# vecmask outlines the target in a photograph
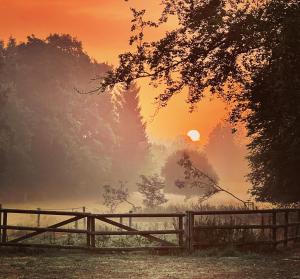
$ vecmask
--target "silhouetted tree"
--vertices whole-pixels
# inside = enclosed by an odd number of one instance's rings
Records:
[[[75,94],[74,88],[86,88],[93,85],[89,84],[92,76],[103,76],[109,67],[91,60],[84,51],[80,42],[68,35],[60,35],[54,34],[43,40],[30,35],[25,43],[18,43],[11,37],[6,46],[0,43],[0,161],[2,172],[0,176],[1,189],[6,198],[15,200],[22,197],[39,198],[61,197],[67,195],[71,197],[87,189],[85,196],[94,190],[99,181],[110,174],[111,154],[114,147],[116,137],[112,128],[114,124],[113,111],[113,104],[109,94],[102,97]]]
[[[119,186],[115,187],[113,187],[109,185],[104,185],[103,188],[103,192],[102,196],[104,201],[103,204],[109,208],[111,213],[115,212],[116,208],[121,204],[125,202],[131,206],[134,212],[135,211],[139,208],[128,200],[129,196],[129,191],[127,187],[126,188],[126,183],[122,181],[119,181]]]
[[[245,180],[245,175],[248,171],[246,157],[247,153],[245,144],[241,144],[238,139],[238,136],[232,133],[232,126],[227,123],[218,123],[209,134],[208,141],[204,149],[210,161],[217,170],[219,175],[228,182],[232,181],[233,182],[237,180]]]
[[[248,129],[248,133],[252,140],[249,146],[250,153],[249,158],[251,170],[249,178],[253,185],[252,194],[256,196],[258,200],[279,203],[300,203],[300,189],[299,184],[300,162],[300,50],[300,3],[298,0],[298,5],[286,9],[282,12],[282,19],[277,36],[278,44],[273,47],[272,55],[269,63],[267,67],[253,78],[253,83],[249,85],[248,94],[241,97],[241,102],[249,102],[248,106],[251,111],[244,119]]]
[[[215,194],[219,192],[224,192],[240,202],[246,207],[246,202],[242,200],[235,195],[219,185],[216,179],[207,174],[206,172],[194,166],[192,162],[187,154],[183,154],[182,158],[178,161],[178,165],[184,169],[184,179],[178,179],[175,183],[177,187],[184,189],[188,187],[191,188],[196,188],[201,189],[201,193],[199,199],[200,203],[206,200]]]
[[[192,150],[178,150],[172,154],[168,157],[164,166],[161,173],[165,180],[166,184],[164,192],[170,193],[184,195],[188,198],[192,196],[199,196],[211,190],[209,184],[205,185],[208,187],[199,188],[201,187],[182,187],[177,181],[183,180],[185,176],[184,170],[178,163],[184,156],[188,156],[190,161],[192,162],[194,166],[206,173],[216,181],[218,181],[218,177],[213,168],[210,164],[205,154]]]
[[[117,137],[117,147],[115,148],[114,155],[113,167],[115,171],[115,175],[123,179],[132,180],[138,175],[149,158],[149,144],[146,132],[146,124],[142,118],[139,97],[139,89],[136,85],[132,85],[128,90],[121,89],[121,93],[116,96],[116,107],[117,123],[115,126],[114,130]]]
[[[131,44],[136,46],[136,51],[120,54],[120,65],[106,76],[105,81],[100,86],[101,91],[113,87],[116,83],[123,82],[128,85],[138,78],[149,77],[152,83],[166,83],[166,91],[158,96],[158,105],[165,106],[170,98],[185,87],[189,88],[187,101],[193,108],[206,92],[215,94],[230,102],[233,108],[230,117],[232,122],[244,121],[248,128],[251,142],[249,147],[252,172],[249,177],[254,187],[252,192],[258,199],[279,202],[299,202],[299,191],[297,174],[300,161],[298,153],[300,140],[297,125],[299,118],[299,35],[299,24],[300,2],[296,0],[247,1],[243,0],[232,1],[214,0],[163,0],[164,10],[158,22],[144,20],[145,10],[139,11],[133,10],[132,31]],[[144,33],[148,26],[157,28],[175,16],[178,21],[178,27],[171,31],[158,41],[144,42]],[[268,100],[272,100],[271,105],[261,99]]]
[[[167,202],[168,201],[165,197],[163,190],[165,186],[165,184],[163,180],[156,173],[155,175],[149,176],[142,175],[140,176],[141,180],[141,182],[137,182],[138,190],[138,192],[142,194],[144,196],[143,203],[146,207],[150,208],[154,208],[159,206]]]

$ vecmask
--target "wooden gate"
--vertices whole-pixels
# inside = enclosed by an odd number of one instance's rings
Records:
[[[143,213],[111,214],[96,214],[80,212],[38,210],[0,209],[0,246],[34,247],[49,248],[78,249],[87,249],[103,251],[123,251],[173,249],[186,249],[190,251],[203,247],[203,243],[199,242],[199,237],[210,246],[218,245],[215,240],[222,240],[219,244],[245,245],[249,244],[245,239],[240,243],[225,243],[217,234],[217,239],[213,239],[213,235],[220,231],[242,232],[249,231],[261,231],[266,238],[262,239],[257,238],[253,240],[251,244],[267,243],[276,248],[280,243],[286,246],[294,241],[300,240],[300,209],[283,209],[249,210],[209,211],[189,211],[185,213],[149,214]],[[81,242],[71,242],[56,244],[47,244],[40,239],[40,243],[34,243],[35,237],[44,235],[47,233],[61,233],[68,237],[75,234],[81,236]],[[139,239],[147,239],[146,245],[138,245],[134,242],[124,246],[106,245],[108,239],[114,236],[139,236]],[[28,226],[12,225],[10,218],[14,214],[38,216],[36,226]],[[217,223],[212,223],[207,220],[201,223],[197,218],[211,216],[209,217],[225,216],[224,221],[228,217],[232,220],[238,219],[242,220],[241,216],[253,216],[253,218],[244,218],[243,222]],[[65,219],[51,225],[41,226],[40,217],[42,215]],[[173,228],[157,228],[153,229],[153,225],[157,222],[157,219],[169,220],[168,224],[172,223]],[[139,219],[152,225],[151,229],[140,229],[144,226],[136,227],[133,223],[133,218],[136,225]],[[82,222],[82,227],[78,226],[78,222]],[[103,243],[98,240],[104,237]],[[13,231],[19,233],[14,235]],[[201,234],[206,236],[201,238]],[[210,244],[209,239],[213,240]]]
[[[183,219],[185,215],[180,213],[158,214],[96,214],[77,212],[34,210],[6,209],[0,209],[0,224],[1,240],[0,245],[5,246],[31,247],[52,248],[75,249],[89,249],[107,251],[130,250],[147,250],[170,249],[180,249],[184,248],[184,238]],[[127,235],[134,235],[144,237],[154,244],[150,246],[122,247],[98,247],[96,243],[97,236],[117,236]],[[43,215],[52,216],[61,216],[68,217],[67,219],[45,227],[35,226],[21,226],[9,224],[9,217],[13,214],[34,215],[39,216]],[[76,234],[85,235],[86,240],[84,245],[70,245],[37,243],[27,242],[35,237],[50,232],[55,233]],[[175,223],[177,227],[173,229],[168,229],[142,230],[132,227],[132,218],[137,219],[149,219],[153,220],[159,218],[171,218]],[[119,230],[96,230],[96,221],[109,226]],[[177,235],[176,244],[172,241],[162,238],[161,235]],[[10,231],[23,231],[25,232],[22,236],[12,237],[8,232]],[[85,227],[81,229],[78,228],[78,221],[84,220]],[[75,228],[62,228],[75,222]],[[122,224],[125,218],[130,220],[129,225]]]

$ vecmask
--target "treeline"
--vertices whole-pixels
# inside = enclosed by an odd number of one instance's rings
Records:
[[[0,199],[13,201],[22,200],[47,199],[54,197],[67,197],[72,198],[92,195],[99,191],[99,187],[112,179],[130,180],[135,178],[149,162],[149,144],[145,130],[145,124],[141,116],[139,102],[139,89],[134,85],[128,90],[120,88],[119,92],[112,92],[100,95],[94,94],[79,94],[75,89],[84,92],[94,89],[93,77],[99,80],[111,67],[106,64],[96,62],[84,52],[81,42],[68,35],[53,34],[43,40],[33,36],[28,37],[26,42],[18,43],[12,38],[5,44],[0,41]]]

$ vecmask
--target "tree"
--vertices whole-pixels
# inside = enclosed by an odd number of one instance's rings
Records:
[[[54,34],[43,40],[33,36],[28,37],[26,41],[21,43],[16,43],[15,39],[10,38],[5,46],[0,42],[0,182],[3,198],[15,201],[24,199],[46,199],[64,197],[70,198],[79,194],[91,195],[96,190],[94,185],[98,184],[100,179],[105,179],[111,174],[110,163],[115,142],[113,110],[114,106],[109,93],[100,98],[96,96],[75,94],[74,88],[85,88],[91,85],[90,80],[91,76],[103,76],[109,67],[105,64],[95,62],[84,52],[81,42],[68,35],[60,35]]]
[[[150,78],[151,82],[162,82],[167,85],[165,92],[158,96],[159,103],[164,106],[173,95],[181,91],[184,87],[188,87],[189,91],[188,102],[192,106],[201,99],[206,91],[213,93],[219,93],[222,97],[231,99],[233,96],[229,94],[224,95],[229,86],[235,82],[243,84],[249,79],[249,74],[258,70],[263,62],[270,56],[270,51],[275,41],[277,30],[281,20],[279,12],[288,7],[290,3],[296,3],[296,1],[275,0],[271,1],[261,1],[259,6],[250,5],[252,1],[242,0],[234,1],[212,0],[163,0],[164,9],[161,18],[156,22],[146,21],[145,16],[145,10],[137,11],[133,9],[132,31],[133,33],[129,43],[136,47],[136,51],[121,54],[119,66],[115,70],[111,70],[98,88],[102,90],[112,87],[117,83],[122,82],[129,86],[132,81],[141,78]],[[149,42],[143,40],[147,28],[157,28],[166,23],[170,17],[178,19],[178,28],[166,33],[165,37],[157,41]]]
[[[142,118],[140,105],[139,94],[140,89],[136,85],[132,85],[128,90],[121,89],[120,93],[116,95],[115,106],[116,106],[115,110],[117,119],[116,123],[114,127],[114,132],[117,136],[117,145],[114,151],[113,158],[113,167],[116,176],[121,179],[132,180],[138,175],[147,162],[149,155],[150,147],[146,133],[146,124]]]
[[[7,98],[8,84],[0,84],[0,177],[5,172],[7,164],[6,152],[5,151],[9,144],[9,138],[4,135],[8,135],[9,133],[5,124],[3,112],[3,108],[4,108],[7,101]],[[0,76],[4,76],[6,74],[3,66],[5,62],[5,49],[4,44],[1,40],[0,43]]]
[[[129,196],[129,192],[128,189],[123,181],[119,181],[119,186],[117,187],[113,187],[109,185],[104,185],[103,188],[103,194],[102,196],[104,201],[104,205],[108,207],[112,213],[115,212],[116,208],[121,204],[125,202],[132,206],[133,210],[135,211],[139,208],[136,206],[128,200]]]
[[[180,188],[186,188],[186,187],[202,189],[202,194],[199,198],[199,202],[203,202],[215,194],[219,192],[224,192],[228,194],[240,202],[246,207],[246,202],[242,200],[235,195],[220,186],[219,185],[216,180],[209,175],[203,171],[195,167],[187,154],[183,154],[183,157],[178,161],[178,165],[184,169],[184,180],[176,180],[176,186]]]
[[[167,202],[168,201],[165,197],[164,193],[161,191],[164,189],[165,185],[164,181],[156,174],[152,176],[148,176],[142,175],[140,176],[141,180],[142,181],[137,183],[138,188],[138,192],[142,194],[144,197],[143,203],[146,207],[150,208],[154,208],[159,206]]]
[[[248,101],[251,112],[245,118],[249,135],[252,139],[249,148],[251,152],[249,156],[251,171],[249,178],[253,185],[252,194],[256,196],[260,201],[270,201],[276,203],[300,203],[299,172],[300,174],[300,130],[299,126],[300,118],[300,28],[300,9],[298,4],[298,9],[292,9],[286,12],[286,16],[283,18],[281,26],[282,30],[278,36],[280,43],[273,50],[270,62],[266,68],[255,76],[253,82],[248,89],[248,95],[243,97],[242,101]]]
[[[297,179],[291,173],[297,174],[300,161],[298,154],[299,146],[299,134],[295,132],[299,117],[295,108],[299,108],[299,68],[299,30],[295,27],[299,25],[300,2],[296,0],[276,0],[262,1],[240,0],[236,1],[212,0],[163,0],[164,10],[158,22],[145,21],[145,10],[139,11],[133,10],[132,31],[131,44],[136,46],[136,51],[120,54],[120,65],[109,73],[99,87],[100,91],[112,87],[117,83],[122,82],[128,85],[138,78],[149,78],[152,84],[165,82],[166,91],[158,96],[157,101],[160,106],[165,106],[172,96],[187,87],[189,91],[187,101],[192,108],[208,92],[216,94],[231,104],[232,110],[229,118],[233,123],[244,122],[248,128],[251,143],[249,147],[252,172],[249,177],[254,187],[252,192],[259,200],[283,202],[299,202]],[[179,27],[167,33],[161,40],[150,42],[144,41],[144,33],[147,27],[157,28],[175,16]],[[259,94],[258,89],[271,94],[269,99],[276,100],[275,104],[266,109],[262,102],[257,100]],[[284,116],[280,121],[287,124],[293,132],[285,134],[285,139],[281,136],[285,126],[270,119],[278,119],[278,111],[277,107],[284,111]],[[275,138],[283,139],[276,143]],[[286,61],[293,62],[290,66]],[[271,129],[274,125],[280,127]],[[297,154],[291,156],[285,154]]]
[[[168,157],[165,164],[162,169],[161,174],[165,179],[166,183],[165,192],[175,194],[184,195],[188,198],[192,196],[200,196],[210,190],[210,185],[204,181],[207,187],[183,187],[177,182],[184,180],[185,175],[184,170],[178,163],[184,156],[188,156],[189,160],[199,169],[208,174],[213,180],[218,181],[218,177],[212,166],[210,164],[207,158],[204,153],[200,153],[196,151],[192,150],[178,150],[172,154]]]
[[[247,165],[246,157],[247,153],[246,146],[240,142],[237,134],[233,134],[232,131],[233,126],[228,123],[218,123],[212,130],[209,135],[208,141],[204,149],[205,152],[210,161],[217,171],[221,178],[229,183],[237,181],[245,181],[245,176],[248,170]]]

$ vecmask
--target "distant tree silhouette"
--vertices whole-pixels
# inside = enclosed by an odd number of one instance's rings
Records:
[[[215,178],[212,177],[204,171],[194,166],[192,162],[187,154],[183,154],[182,158],[178,161],[178,165],[184,169],[184,179],[178,179],[175,183],[177,187],[184,189],[188,187],[191,188],[197,188],[202,190],[199,199],[200,203],[206,200],[215,194],[219,192],[224,192],[243,204],[245,207],[247,203],[235,195],[219,185]]]
[[[105,64],[100,64],[92,60],[84,51],[80,42],[68,35],[60,35],[54,34],[43,40],[32,36],[28,37],[26,42],[16,43],[15,39],[10,38],[6,46],[1,42],[0,47],[0,161],[1,167],[0,182],[2,193],[6,199],[19,199],[24,196],[32,199],[71,196],[77,195],[84,190],[84,195],[90,194],[98,188],[99,180],[107,178],[110,174],[111,154],[116,142],[113,127],[114,123],[113,112],[114,106],[109,94],[102,97],[75,94],[74,88],[85,88],[93,86],[89,83],[92,76],[102,76],[110,68]]]
[[[135,211],[140,207],[138,207],[134,204],[128,200],[129,196],[129,191],[127,187],[126,188],[126,183],[122,181],[119,181],[119,186],[115,187],[113,187],[109,185],[108,184],[103,186],[103,191],[102,195],[103,199],[103,204],[110,209],[110,212],[115,212],[115,211],[120,204],[124,203],[124,202],[128,204],[132,207],[133,211]]]
[[[142,118],[140,105],[139,94],[140,89],[136,85],[132,85],[128,90],[121,89],[120,94],[116,96],[116,112],[117,122],[114,129],[117,136],[117,147],[115,148],[114,155],[113,167],[117,176],[121,179],[131,180],[136,178],[149,158],[149,147],[150,147],[146,133],[146,124]]]
[[[219,179],[217,175],[204,153],[199,153],[198,151],[190,150],[178,150],[172,154],[168,157],[165,164],[162,169],[161,173],[163,178],[165,178],[166,185],[164,190],[166,193],[170,193],[183,195],[189,198],[192,196],[199,196],[204,195],[211,190],[210,186],[207,182],[205,187],[183,187],[177,182],[184,180],[185,175],[184,170],[178,163],[184,156],[188,156],[189,160],[193,163],[194,166],[206,173],[215,181],[217,182]]]
[[[156,173],[155,175],[149,176],[141,175],[140,177],[141,181],[137,183],[138,188],[138,192],[142,194],[144,198],[143,200],[143,204],[148,208],[154,208],[159,206],[167,202],[168,201],[165,197],[163,190],[165,186],[165,183],[162,178],[160,178]]]
[[[7,101],[7,96],[9,84],[5,83],[0,83],[0,177],[2,176],[6,168],[7,164],[7,155],[5,151],[6,151],[9,145],[9,136],[10,132],[5,124],[5,117],[3,111],[4,108]],[[3,76],[2,77],[6,75],[5,69],[3,66],[5,62],[5,50],[4,43],[0,41],[0,76]]]
[[[241,181],[245,180],[245,176],[248,172],[246,159],[247,151],[245,145],[238,142],[238,137],[233,134],[232,129],[233,126],[227,123],[218,123],[212,130],[209,135],[208,140],[205,146],[204,150],[208,157],[210,161],[214,166],[217,170],[219,175],[228,182]]]

